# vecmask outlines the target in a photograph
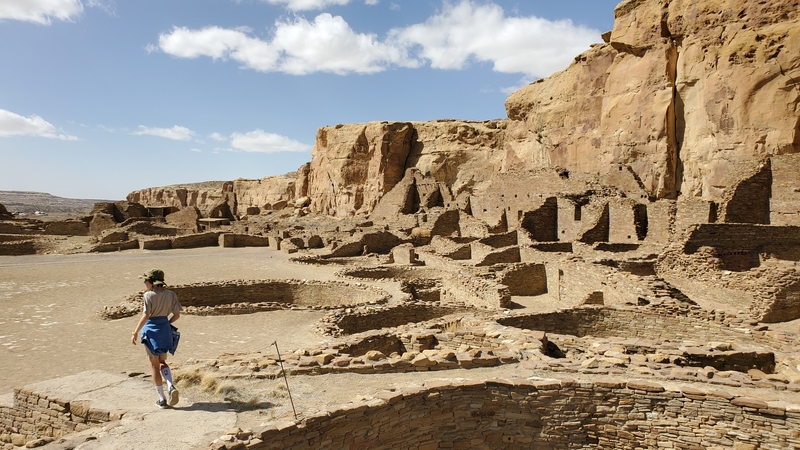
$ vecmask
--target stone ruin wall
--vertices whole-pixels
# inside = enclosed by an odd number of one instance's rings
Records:
[[[29,443],[28,448],[45,444],[47,441],[41,438],[56,438],[72,433],[82,431],[106,422],[121,419],[126,412],[122,410],[110,411],[92,408],[90,401],[69,401],[26,389],[14,389],[13,406],[0,406],[0,423],[3,427],[0,431],[0,443],[12,444],[17,447],[22,447]]]
[[[771,165],[772,175],[772,182],[770,204],[770,224],[777,225],[800,225],[800,175],[800,155],[796,154],[773,156]]]
[[[442,288],[441,299],[442,303],[466,304],[475,307],[493,309],[510,307],[511,295],[507,287],[494,281],[477,278],[468,273],[452,272],[452,266],[446,258],[431,254],[426,254],[424,260],[427,267],[437,270],[441,270],[441,280]]]
[[[591,336],[603,338],[610,337],[618,337],[636,340],[636,339],[673,341],[684,340],[688,338],[701,342],[716,341],[728,342],[733,341],[753,342],[753,337],[742,332],[705,321],[685,316],[677,318],[666,315],[650,313],[643,309],[634,309],[594,307],[583,307],[572,309],[538,314],[514,315],[498,320],[498,323],[519,328],[539,330],[549,333],[573,335],[578,337]]]
[[[356,285],[335,281],[289,280],[275,280],[212,282],[170,286],[180,299],[185,314],[205,315],[242,314],[291,308],[308,309],[338,309],[344,306],[352,306],[364,304],[379,304],[386,303],[390,297],[388,293],[374,286]],[[143,304],[143,291],[130,296],[117,306],[106,306],[98,313],[101,318],[111,320],[134,315],[140,312]]]
[[[800,440],[794,431],[800,426],[800,410],[799,406],[735,396],[719,391],[706,391],[689,388],[677,389],[643,381],[608,381],[581,382],[565,380],[521,380],[517,381],[471,381],[447,383],[430,383],[426,386],[378,393],[369,402],[344,405],[338,409],[305,419],[300,423],[277,423],[254,429],[246,442],[231,442],[252,450],[309,447],[368,449],[417,448],[421,449],[522,447],[616,448],[623,449],[675,447],[697,449],[718,447],[781,449],[800,446]]]

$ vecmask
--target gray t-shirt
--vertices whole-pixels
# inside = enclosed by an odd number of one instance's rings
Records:
[[[176,294],[172,291],[167,289],[162,290],[145,291],[144,298],[144,313],[151,317],[168,316],[171,312],[173,315],[179,313],[182,309]]]

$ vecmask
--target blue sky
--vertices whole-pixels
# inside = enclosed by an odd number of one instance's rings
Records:
[[[42,191],[63,197],[118,200],[137,189],[183,183],[263,177],[291,172],[310,159],[316,131],[321,126],[377,120],[422,121],[444,118],[482,120],[506,117],[503,102],[512,90],[566,67],[572,59],[612,27],[615,0],[145,0],[0,0],[0,190]]]

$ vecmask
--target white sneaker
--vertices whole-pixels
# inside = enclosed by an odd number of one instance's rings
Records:
[[[167,408],[167,404],[166,400],[161,400],[160,398],[156,403],[158,407],[163,409]]]
[[[174,386],[170,386],[169,391],[168,389],[169,399],[168,405],[173,406],[179,402],[179,392]]]

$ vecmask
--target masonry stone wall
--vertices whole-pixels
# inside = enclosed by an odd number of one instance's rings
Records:
[[[354,236],[331,251],[330,257],[337,257],[360,256],[366,253],[388,253],[396,246],[405,243],[399,237],[387,231],[380,231],[365,233]]]
[[[497,320],[499,324],[526,329],[540,330],[549,333],[567,334],[577,336],[616,337],[658,340],[683,341],[690,335],[694,341],[753,341],[752,337],[742,332],[704,321],[696,320],[689,317],[671,317],[666,315],[649,313],[641,309],[637,310],[595,307],[582,307],[569,310],[538,314],[511,316]]]
[[[690,254],[684,254],[673,249],[666,252],[660,257],[656,265],[657,271],[664,276],[677,276],[685,280],[691,280],[691,287],[698,290],[692,295],[705,295],[705,292],[720,292],[725,289],[739,297],[735,301],[749,310],[752,317],[763,322],[783,322],[800,318],[800,273],[797,269],[797,262],[772,259],[760,260],[759,254],[746,250],[732,251],[730,247],[725,247],[719,252],[714,248],[705,246]],[[753,243],[744,242],[733,244],[745,246]],[[728,293],[728,301],[733,304],[733,297]],[[737,267],[737,271],[730,270]]]
[[[172,249],[183,248],[190,248],[219,246],[219,236],[220,232],[208,232],[206,233],[201,233],[175,237],[172,241]]]
[[[350,404],[308,418],[299,423],[279,422],[256,428],[246,442],[230,442],[231,447],[253,450],[291,448],[405,449],[428,450],[443,448],[461,449],[532,448],[613,448],[620,449],[661,448],[705,449],[713,447],[775,449],[800,447],[800,439],[794,431],[800,426],[800,407],[735,396],[719,391],[705,391],[688,388],[680,390],[642,381],[599,380],[594,382],[560,380],[524,380],[512,382],[498,381],[429,382],[426,386],[378,392],[371,401]]]
[[[675,211],[674,231],[677,235],[683,232],[693,225],[713,223],[717,222],[717,212],[718,208],[716,203],[689,198],[682,198],[676,202]]]
[[[647,209],[648,227],[645,242],[651,243],[665,244],[669,242],[674,231],[676,214],[676,202],[672,200],[659,200],[647,205]]]
[[[710,247],[716,250],[716,256],[720,258],[723,264],[723,269],[740,271],[759,266],[759,253],[771,254],[774,258],[795,261],[800,261],[800,226],[773,226],[738,224],[707,224],[693,226],[689,231],[683,246],[683,251],[688,254],[695,253],[700,247]]]
[[[597,197],[589,195],[583,195],[572,198],[565,198],[559,197],[558,202],[559,211],[558,220],[558,240],[564,242],[570,242],[579,240],[583,233],[589,229],[601,216],[604,213],[607,200],[602,197]]]
[[[43,234],[43,229],[40,222],[26,221],[18,221],[0,221],[0,233],[7,234]]]
[[[464,307],[452,307],[413,303],[389,307],[375,308],[350,312],[340,312],[324,320],[337,328],[337,334],[353,334],[371,330],[395,327],[414,322],[424,322],[438,317],[469,310]]]
[[[134,238],[129,240],[121,241],[118,242],[104,243],[97,244],[91,247],[89,251],[92,252],[113,252],[125,250],[140,249],[140,242]]]
[[[445,258],[425,252],[421,257],[429,269],[440,270],[441,290],[441,302],[448,303],[465,304],[480,308],[508,308],[511,303],[511,295],[507,287],[492,280],[473,276],[468,273],[453,272],[452,262]]]
[[[36,254],[36,246],[34,241],[30,240],[16,240],[18,241],[0,242],[0,255],[8,256],[12,256]]]
[[[62,235],[85,236],[89,235],[89,226],[87,222],[79,220],[70,220],[66,221],[55,221],[46,223],[44,227],[44,234],[51,235]]]
[[[386,294],[379,289],[334,282],[292,281],[274,281],[233,282],[216,284],[212,283],[170,287],[178,296],[183,306],[188,307],[211,307],[221,305],[237,303],[256,303],[263,302],[282,303],[303,306],[334,306],[338,307],[373,302],[380,302]]]
[[[746,161],[735,163],[729,179],[740,179],[726,189],[720,203],[720,222],[729,223],[739,223],[770,224],[770,199],[773,179],[772,178],[771,162],[768,158],[766,161]]]
[[[631,199],[624,198],[616,199],[609,200],[609,236],[608,241],[614,243],[637,243],[645,239],[648,231],[648,222],[647,209],[646,205],[638,203]]]
[[[534,241],[541,242],[551,242],[559,240],[558,233],[558,201],[556,197],[549,197],[544,200],[541,206],[529,211],[520,211],[521,215],[517,227],[526,230]],[[513,216],[513,211],[507,211],[508,216]]]
[[[787,155],[773,156],[771,160],[772,176],[772,186],[770,202],[770,225],[800,225],[800,177],[800,154],[789,154]]]
[[[610,235],[610,208],[608,203],[606,203],[601,211],[600,215],[592,222],[591,226],[582,233],[578,240],[578,241],[589,244],[593,244],[599,242],[608,242]]]
[[[169,286],[178,296],[186,314],[201,315],[219,315],[242,314],[291,308],[332,309],[363,304],[379,304],[387,302],[391,296],[381,289],[371,286],[357,286],[342,282],[330,282],[307,280],[277,280],[243,281],[239,280],[230,282]],[[111,320],[134,315],[141,311],[144,293],[140,292],[130,296],[118,306],[106,306],[98,313],[101,318]]]
[[[497,281],[502,284],[507,286],[511,295],[524,296],[533,296],[547,293],[547,276],[546,269],[544,264],[527,263],[515,263],[504,267],[502,271],[497,274]]]
[[[119,420],[126,412],[121,410],[109,411],[91,408],[91,403],[87,401],[70,401],[27,389],[14,389],[13,406],[0,406],[0,443],[5,443],[20,447],[30,443],[44,444],[43,438],[54,438],[78,431],[82,431],[92,426],[113,420]]]
[[[476,266],[489,266],[497,264],[506,264],[517,263],[521,261],[520,247],[515,245],[498,249],[492,249],[489,251],[484,253],[473,250],[473,254],[472,263]]]
[[[244,234],[234,234],[234,240],[233,247],[265,247],[269,246],[269,238],[265,236],[259,236]]]

